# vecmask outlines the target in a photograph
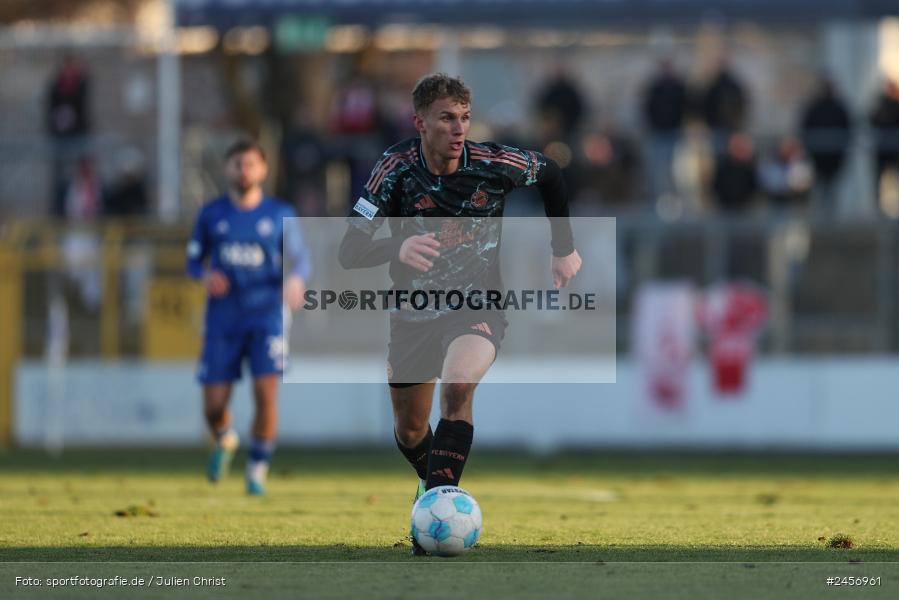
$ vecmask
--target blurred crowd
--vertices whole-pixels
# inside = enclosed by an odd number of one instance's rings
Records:
[[[117,151],[111,165],[100,165],[93,138],[90,77],[89,71],[83,60],[76,55],[68,54],[64,59],[47,86],[45,102],[45,127],[50,144],[52,179],[52,212],[53,216],[79,221],[90,221],[103,216],[121,216],[145,214],[148,209],[147,182],[143,156],[135,148],[125,148]],[[106,181],[101,174],[107,172],[112,174]]]
[[[846,170],[851,141],[863,116],[853,116],[831,79],[821,74],[815,91],[805,99],[795,118],[795,128],[776,139],[756,139],[748,128],[752,98],[737,72],[723,60],[715,73],[703,86],[691,86],[670,59],[661,59],[643,88],[640,107],[643,129],[626,133],[613,125],[592,133],[581,127],[586,103],[575,79],[561,71],[539,93],[536,107],[546,127],[543,139],[554,137],[581,151],[573,153],[570,170],[578,201],[623,209],[653,209],[665,215],[667,211],[731,214],[754,210],[800,210],[824,219],[838,216],[836,186]],[[894,135],[899,129],[899,91],[894,83],[887,82],[868,119],[874,138],[875,190],[885,172],[899,167],[899,146]]]
[[[872,131],[874,190],[886,172],[899,169],[899,86],[888,81],[867,115],[853,115],[832,80],[824,73],[795,116],[795,128],[776,139],[757,139],[747,127],[753,98],[737,72],[723,60],[714,76],[701,86],[691,85],[670,59],[662,59],[644,85],[639,110],[643,126],[629,131],[605,118],[599,128],[590,113],[601,109],[601,99],[588,97],[578,79],[562,66],[554,68],[532,97],[530,127],[511,127],[497,117],[486,131],[494,141],[541,150],[559,162],[566,174],[576,210],[586,213],[647,212],[684,215],[733,214],[756,210],[798,210],[822,218],[838,217],[837,186],[845,174],[854,136],[864,124]],[[324,214],[323,164],[331,159],[345,160],[350,169],[354,198],[366,178],[374,156],[390,144],[411,134],[411,106],[396,101],[395,93],[388,104],[377,81],[354,77],[334,93],[330,126],[316,129],[310,120],[297,119],[283,147],[287,195],[297,203],[304,214]]]
[[[839,217],[838,186],[847,169],[851,145],[860,128],[869,131],[873,187],[877,191],[885,174],[899,170],[899,85],[888,81],[866,115],[852,114],[840,91],[826,74],[820,75],[815,91],[805,99],[794,118],[795,127],[778,138],[757,138],[748,127],[753,98],[737,69],[722,60],[715,74],[700,85],[692,84],[670,59],[661,59],[642,86],[638,112],[642,126],[626,128],[605,117],[600,122],[592,116],[602,109],[603,98],[590,97],[576,76],[563,66],[554,67],[535,89],[528,108],[530,117],[512,125],[499,118],[484,118],[486,127],[477,132],[501,143],[538,149],[555,159],[565,170],[576,212],[598,214],[632,212],[675,216],[797,210],[823,218]],[[330,96],[330,116],[325,122],[301,101],[281,125],[279,176],[272,190],[294,203],[303,216],[344,214],[350,199],[357,197],[382,149],[415,133],[411,120],[412,108],[408,90],[355,71],[337,82]],[[53,214],[72,219],[91,219],[98,216],[144,214],[148,209],[146,162],[136,153],[120,152],[112,168],[99,169],[89,142],[92,130],[89,69],[77,56],[67,56],[47,89],[47,132],[53,146]],[[342,187],[332,185],[335,172],[347,183]]]

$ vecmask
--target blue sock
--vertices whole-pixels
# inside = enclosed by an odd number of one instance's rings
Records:
[[[254,437],[252,440],[249,451],[249,459],[253,462],[260,462],[258,461],[270,462],[274,451],[274,441],[261,439]]]

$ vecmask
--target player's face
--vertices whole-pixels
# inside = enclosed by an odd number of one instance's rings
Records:
[[[421,136],[423,143],[433,152],[447,161],[458,159],[462,156],[464,143],[470,127],[471,112],[469,104],[462,104],[456,99],[447,97],[436,100],[426,109],[415,116],[415,125]]]
[[[238,192],[243,193],[261,184],[267,176],[267,164],[258,152],[253,150],[233,155],[228,161],[226,167],[226,176],[231,187]]]

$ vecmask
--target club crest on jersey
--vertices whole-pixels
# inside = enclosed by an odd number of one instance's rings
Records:
[[[264,217],[257,222],[256,226],[256,230],[259,235],[263,237],[270,236],[274,229],[274,224],[272,220],[268,217]]]
[[[216,225],[216,232],[220,234],[226,234],[229,230],[229,223],[225,220],[220,220]]]
[[[488,197],[487,193],[481,190],[476,190],[472,195],[470,199],[470,205],[475,208],[483,208],[487,203]]]
[[[353,210],[369,220],[373,220],[378,210],[376,206],[362,197],[360,197],[354,207]]]

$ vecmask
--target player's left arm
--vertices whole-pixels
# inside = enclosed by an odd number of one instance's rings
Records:
[[[395,154],[385,153],[373,169],[371,177],[347,218],[348,226],[338,252],[338,262],[345,269],[369,268],[395,260],[399,257],[404,239],[397,235],[385,238],[374,240],[373,236],[389,216],[396,216],[398,212],[397,196],[400,187],[399,180],[405,165]]]
[[[522,153],[527,156],[528,163],[527,167],[516,180],[517,185],[534,185],[538,190],[543,201],[546,216],[550,219],[552,238],[552,263],[551,267],[554,285],[557,289],[566,286],[576,275],[581,267],[582,261],[574,246],[573,235],[570,222],[568,195],[563,175],[557,163],[539,152],[528,151]]]
[[[205,262],[209,253],[209,245],[206,233],[206,212],[204,206],[198,213],[193,228],[191,236],[186,248],[186,268],[188,275],[197,280],[201,280],[204,276],[205,272]]]
[[[296,311],[302,307],[307,282],[312,272],[312,264],[310,252],[304,241],[300,221],[292,210],[286,213],[283,220],[283,237],[284,253],[288,268],[288,275],[284,282],[284,300],[291,310]]]

